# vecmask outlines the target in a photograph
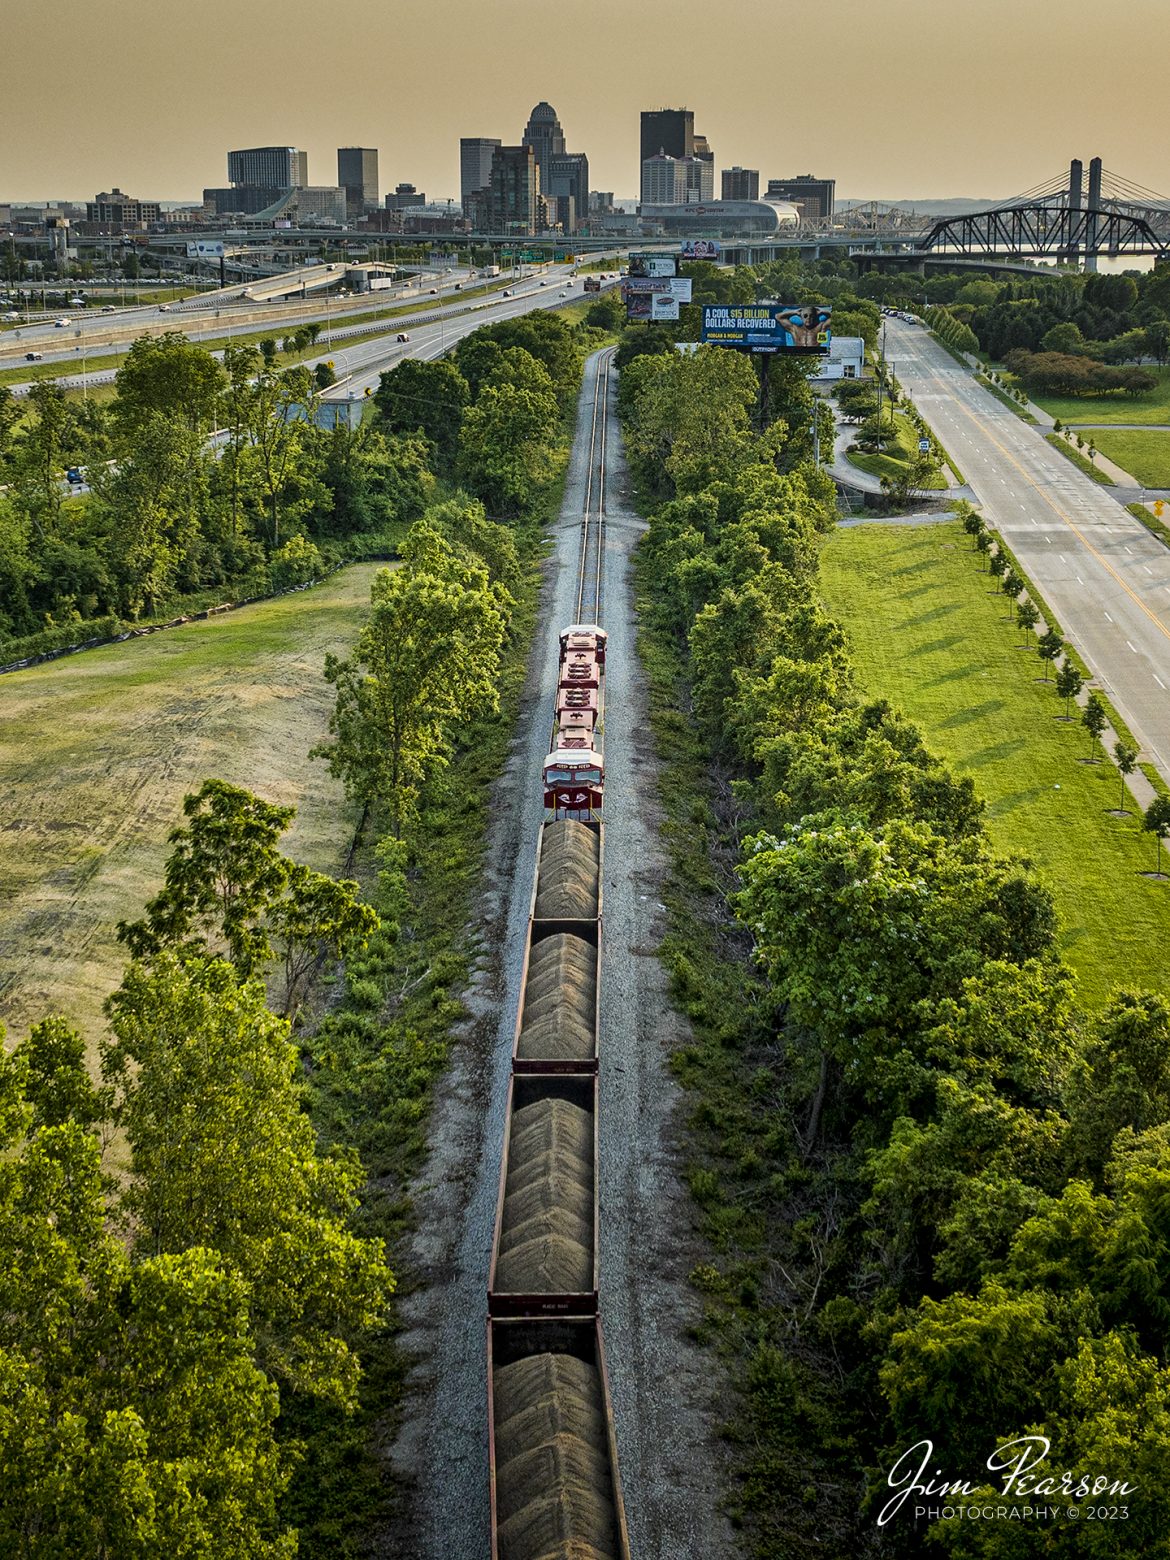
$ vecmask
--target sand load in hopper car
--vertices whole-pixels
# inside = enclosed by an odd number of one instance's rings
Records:
[[[488,1364],[491,1407],[490,1444],[493,1560],[628,1560],[629,1550],[600,1331],[595,1318],[582,1323],[489,1322]]]

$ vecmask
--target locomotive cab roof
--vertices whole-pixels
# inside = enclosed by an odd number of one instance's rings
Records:
[[[562,644],[571,636],[586,636],[603,646],[607,640],[607,631],[595,624],[572,624],[563,629],[560,636]]]
[[[601,755],[591,748],[575,748],[571,749],[557,749],[547,755],[542,766],[544,773],[551,768],[564,768],[568,769],[587,768],[599,769],[603,767],[603,760]]]

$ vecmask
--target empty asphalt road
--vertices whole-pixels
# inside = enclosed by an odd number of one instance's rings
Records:
[[[1045,442],[1042,431],[1024,422],[980,386],[920,327],[892,320],[887,325],[887,355],[896,376],[960,467],[988,520],[997,528],[1143,747],[1143,752],[1170,781],[1170,551],[1121,506],[1109,489],[1094,482]]]

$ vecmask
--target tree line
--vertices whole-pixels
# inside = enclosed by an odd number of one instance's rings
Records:
[[[113,402],[76,402],[51,380],[31,385],[26,406],[0,387],[0,643],[14,658],[173,610],[200,592],[234,590],[244,595],[288,587],[318,576],[326,562],[370,551],[390,551],[438,493],[436,483],[455,478],[499,515],[516,517],[548,475],[552,434],[575,374],[580,338],[560,317],[544,312],[477,332],[461,343],[453,362],[406,363],[383,377],[375,415],[356,426],[318,426],[319,380],[306,366],[277,370],[252,346],[228,347],[220,360],[176,332],[135,342],[116,376]],[[65,474],[80,467],[90,491],[76,497]]]
[[[1051,1439],[1051,1468],[1087,1468],[1136,1485],[1123,1540],[1133,1554],[1158,1545],[1170,1512],[1159,1470],[1170,1449],[1165,1202],[1170,1185],[1170,1010],[1160,994],[1122,989],[1098,1015],[1079,1010],[1072,976],[1058,953],[1052,897],[1026,862],[1001,855],[989,844],[975,787],[929,753],[917,729],[886,703],[857,696],[846,638],[818,600],[816,554],[835,509],[807,464],[784,469],[783,434],[752,431],[754,378],[738,359],[709,348],[677,362],[641,357],[623,369],[622,404],[631,454],[653,508],[640,566],[652,655],[671,672],[659,695],[659,729],[689,760],[666,784],[691,784],[669,834],[683,874],[664,951],[697,1036],[674,1060],[698,1102],[693,1125],[702,1165],[690,1174],[712,1255],[692,1276],[707,1306],[703,1333],[723,1348],[741,1397],[730,1431],[736,1479],[730,1498],[758,1555],[867,1546],[889,1468],[910,1445],[929,1435],[940,1463],[976,1483],[994,1447],[1033,1430]],[[928,1537],[950,1554],[987,1557],[1032,1552],[1009,1524],[932,1521]],[[711,444],[679,452],[658,409],[666,387],[709,408]],[[1114,1553],[1115,1537],[1046,1527],[1045,1554]],[[931,1549],[908,1513],[893,1537],[900,1555]],[[738,858],[734,884],[719,872],[729,848]]]

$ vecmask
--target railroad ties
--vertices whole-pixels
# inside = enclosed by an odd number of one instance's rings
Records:
[[[598,1090],[604,827],[602,820],[605,632],[595,624],[578,623],[561,633],[556,721],[543,777],[548,813],[539,837],[514,1045],[488,1294],[487,1353],[492,1560],[630,1560],[599,1311]],[[603,540],[601,500],[590,547],[588,496],[583,523],[581,604],[586,589],[599,604]]]

